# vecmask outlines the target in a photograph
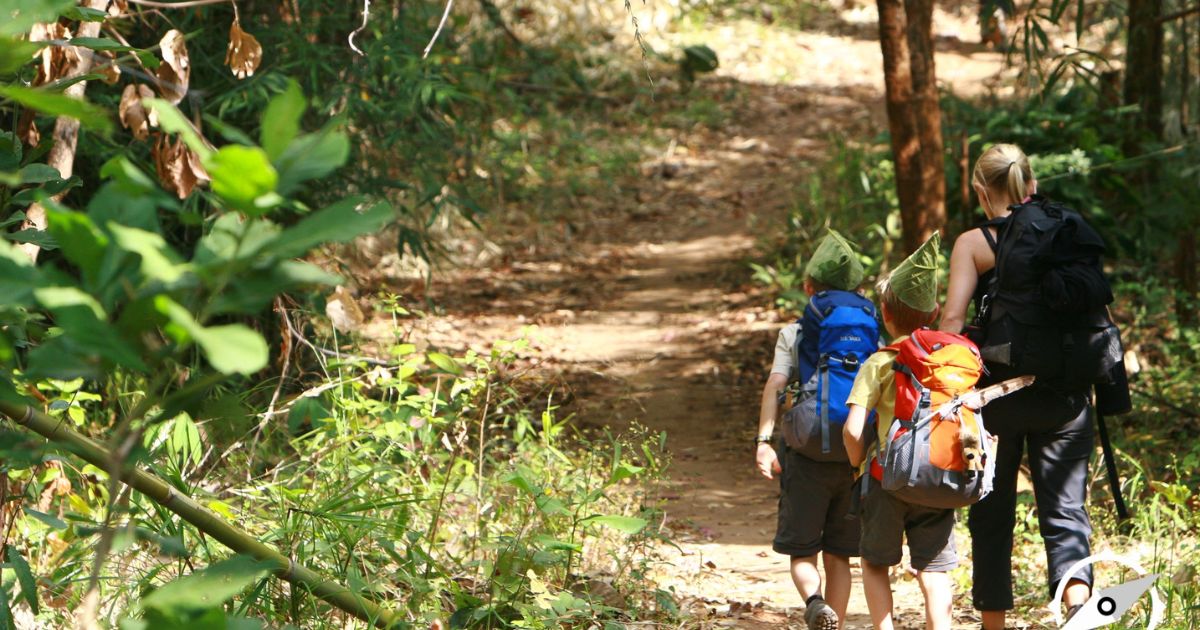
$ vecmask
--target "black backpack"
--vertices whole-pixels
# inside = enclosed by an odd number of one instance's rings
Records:
[[[984,333],[980,349],[992,379],[999,380],[1032,373],[1041,384],[1066,393],[1079,392],[1109,380],[1112,369],[1123,357],[1118,331],[1109,318],[1106,306],[1113,301],[1113,294],[1103,272],[1102,259],[1106,249],[1102,239],[1077,212],[1064,205],[1036,195],[1030,201],[1010,207],[1011,213],[999,228],[996,250],[996,268],[976,321]]]

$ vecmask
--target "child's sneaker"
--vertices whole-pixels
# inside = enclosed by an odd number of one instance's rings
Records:
[[[808,630],[838,630],[839,622],[837,613],[827,604],[823,598],[816,596],[807,604],[804,617]]]

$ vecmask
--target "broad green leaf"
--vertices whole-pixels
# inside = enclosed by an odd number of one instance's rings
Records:
[[[343,165],[349,157],[350,146],[348,137],[343,133],[330,127],[314,133],[301,136],[291,143],[279,158],[275,160],[280,176],[278,188],[281,194],[290,194],[303,182],[324,177]]]
[[[21,588],[21,595],[28,603],[34,615],[38,615],[39,609],[36,582],[29,565],[23,556],[17,550],[15,546],[9,545],[7,549],[7,558],[9,565],[15,572]]]
[[[216,369],[225,374],[252,374],[267,366],[269,354],[266,342],[258,333],[243,325],[237,324],[205,327],[195,320],[189,311],[165,295],[155,297],[155,308],[170,321],[165,330],[181,344],[191,340],[200,347],[209,363]]]
[[[12,132],[0,132],[0,171],[15,171],[19,169],[23,154],[23,148],[20,140]],[[0,41],[0,47],[5,43]]]
[[[105,321],[108,317],[101,305],[90,295],[74,287],[42,287],[35,290],[35,297],[43,306],[52,311],[69,308],[82,307],[86,312],[90,312],[97,320]]]
[[[272,162],[276,161],[299,133],[301,118],[306,108],[305,98],[298,84],[293,80],[289,80],[285,91],[270,100],[263,116],[259,142]]]
[[[520,469],[511,473],[503,478],[505,482],[533,496],[536,496],[541,493],[541,490],[535,487],[534,483]]]
[[[398,344],[391,347],[390,352],[394,357],[403,357],[411,354],[416,351],[416,345],[408,343],[404,343],[402,344]]]
[[[42,22],[54,22],[60,14],[68,10],[74,4],[74,0],[6,0],[0,12],[4,15],[4,19],[0,20],[0,35],[13,36],[19,36],[25,34],[35,24]]]
[[[35,53],[47,44],[43,42],[31,42],[5,37],[0,37],[0,75],[7,75],[15,73],[24,66],[31,63]]]
[[[10,607],[9,596],[7,588],[0,584],[0,630],[13,630],[14,626],[13,619]]]
[[[10,241],[18,243],[29,243],[34,244],[45,250],[53,250],[58,249],[58,244],[51,234],[45,231],[32,228],[28,228],[16,232],[3,234],[3,238]]]
[[[238,617],[227,618],[225,630],[263,630],[263,624],[260,620]]]
[[[218,607],[251,585],[269,572],[271,566],[247,556],[237,555],[167,583],[142,599],[140,605],[144,608],[157,610],[166,613],[197,612]]]
[[[204,142],[194,127],[172,103],[161,99],[153,98],[142,100],[142,106],[154,112],[162,129],[168,133],[179,134],[187,146],[200,157],[202,161],[207,160],[213,153],[212,149]]]
[[[251,375],[267,366],[270,351],[265,341],[259,333],[242,324],[231,324],[204,328],[202,334],[196,337],[196,341],[204,351],[209,363],[221,373]]]
[[[53,180],[36,187],[25,188],[11,197],[10,203],[17,206],[28,206],[38,201],[46,206],[55,196],[82,185],[82,179],[76,175],[70,178]]]
[[[129,187],[132,192],[149,192],[158,190],[157,183],[144,172],[136,166],[125,155],[119,155],[107,161],[102,167],[100,173],[103,178],[110,179]]]
[[[265,247],[272,243],[280,232],[279,226],[263,218],[247,219],[236,213],[225,213],[216,219],[198,244],[193,262],[201,273],[254,257]]]
[[[171,420],[171,431],[166,443],[167,450],[181,461],[191,460],[195,464],[199,463],[203,455],[203,447],[199,431],[191,416],[186,413],[183,413]]]
[[[285,230],[268,247],[269,251],[284,258],[294,258],[302,255],[320,244],[332,242],[347,242],[360,235],[377,231],[394,219],[394,213],[390,205],[385,202],[370,203],[361,197],[350,197],[311,214],[292,227]]]
[[[20,183],[25,184],[43,183],[62,178],[58,170],[46,164],[36,163],[30,164],[21,169],[19,173]]]
[[[246,274],[230,285],[216,297],[210,308],[213,314],[239,313],[252,314],[259,312],[268,305],[275,295],[292,291],[301,288],[321,285],[333,286],[341,283],[342,278],[327,272],[313,264],[299,261],[287,260],[273,264],[267,269]]]
[[[140,256],[141,260],[141,271],[146,277],[169,284],[174,283],[188,271],[188,267],[167,243],[160,234],[136,228],[128,227],[115,223],[109,223],[107,227],[113,236],[113,240],[120,248]]]
[[[145,371],[146,367],[136,352],[108,325],[107,316],[102,307],[92,296],[74,287],[40,287],[33,290],[34,298],[53,314],[55,323],[62,329],[65,337],[76,347],[82,351],[110,362],[140,371]],[[66,361],[70,358],[64,356],[61,360]]]
[[[431,352],[427,354],[428,360],[441,370],[448,373],[456,375],[461,375],[463,371],[462,367],[451,357],[442,353],[436,352]]]
[[[584,549],[581,544],[558,540],[551,536],[544,534],[534,536],[534,542],[547,551],[557,551],[580,552]]]
[[[71,98],[60,93],[47,90],[8,85],[0,87],[0,96],[24,106],[52,116],[65,116],[79,120],[82,125],[94,129],[102,134],[108,135],[114,127],[108,112],[104,109],[82,100]]]
[[[80,6],[74,6],[68,8],[62,12],[62,16],[70,20],[74,20],[86,22],[103,22],[109,17],[106,11]]]
[[[115,40],[107,38],[91,37],[75,37],[70,40],[70,45],[77,46],[97,51],[103,51],[126,52],[135,50],[133,47],[124,45]]]
[[[586,523],[605,526],[625,534],[630,535],[636,534],[644,529],[648,523],[645,519],[634,517],[615,515],[599,515],[586,518],[583,522]]]
[[[274,194],[279,177],[263,149],[238,145],[226,145],[203,161],[212,180],[211,189],[232,207],[251,216],[257,216],[278,203],[279,198]]]
[[[25,515],[29,516],[53,529],[64,530],[68,528],[67,523],[56,517],[27,507],[23,508]]]
[[[215,131],[227,141],[229,142],[251,146],[256,144],[252,138],[239,128],[234,126],[214,115],[208,114],[204,114],[202,118],[209,128]]]
[[[564,514],[568,512],[565,504],[560,500],[543,494],[535,498],[535,503],[538,509],[544,514],[553,516],[554,515]]]
[[[332,417],[332,414],[319,396],[301,396],[293,405],[288,416],[288,427],[291,434],[298,434],[304,425],[317,426],[318,421]]]
[[[63,255],[83,272],[85,276],[94,276],[99,267],[109,243],[109,238],[95,226],[86,214],[59,207],[47,207],[48,229],[62,247]]]
[[[614,467],[608,481],[609,486],[625,479],[633,477],[642,472],[644,468],[624,462],[620,462],[617,466]]]

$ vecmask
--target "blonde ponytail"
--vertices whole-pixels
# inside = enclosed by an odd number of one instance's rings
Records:
[[[989,147],[978,159],[974,170],[973,179],[985,188],[989,197],[1006,192],[1010,205],[1022,202],[1028,194],[1028,185],[1034,178],[1028,158],[1020,148],[1012,144],[999,144]]]

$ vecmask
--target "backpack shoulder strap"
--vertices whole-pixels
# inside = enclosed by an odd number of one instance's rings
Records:
[[[810,312],[813,317],[818,324],[822,323],[827,314],[817,304],[818,301],[824,302],[824,300],[827,296],[827,292],[823,291],[812,296],[809,300],[805,310]]]
[[[978,229],[981,231],[993,254],[996,254],[998,250],[998,243],[995,236],[992,235],[990,228],[995,227],[998,233],[1007,222],[1007,217],[998,217],[989,220],[979,225]]]

